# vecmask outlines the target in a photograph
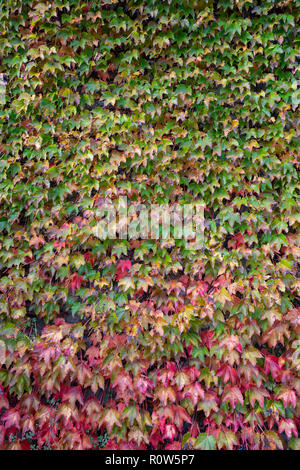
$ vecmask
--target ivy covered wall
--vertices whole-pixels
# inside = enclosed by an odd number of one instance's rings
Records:
[[[295,0],[234,1],[152,0],[101,1],[63,0],[44,1],[10,0],[0,2],[0,71],[2,75],[0,118],[0,443],[1,449],[182,449],[268,449],[299,448],[299,257],[299,183],[297,145],[297,73],[298,12]],[[94,234],[99,220],[97,210],[106,196],[116,202],[121,195],[140,203],[190,203],[200,199],[205,202],[206,244],[203,250],[186,250],[182,240],[101,240]]]

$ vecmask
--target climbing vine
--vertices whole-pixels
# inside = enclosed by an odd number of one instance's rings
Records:
[[[299,449],[299,209],[299,190],[297,145],[298,103],[298,9],[295,0],[229,0],[207,1],[185,0],[7,0],[0,2],[0,65],[1,81],[0,130],[0,449]],[[131,202],[181,205],[201,200],[205,205],[205,246],[200,250],[187,250],[182,240],[98,239],[95,228],[101,223],[98,210],[106,197],[116,204],[121,195]]]

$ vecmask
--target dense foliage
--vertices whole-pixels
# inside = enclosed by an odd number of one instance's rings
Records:
[[[0,449],[254,449],[299,448],[299,273],[297,237],[299,233],[297,143],[297,15],[296,0],[227,0],[211,1],[175,0],[4,0],[0,7],[0,71],[7,80],[5,101],[0,105],[0,150]],[[100,240],[96,235],[97,209],[105,196],[115,201],[122,194],[130,200],[150,203],[205,201],[206,248],[195,251],[185,249],[182,240]]]

